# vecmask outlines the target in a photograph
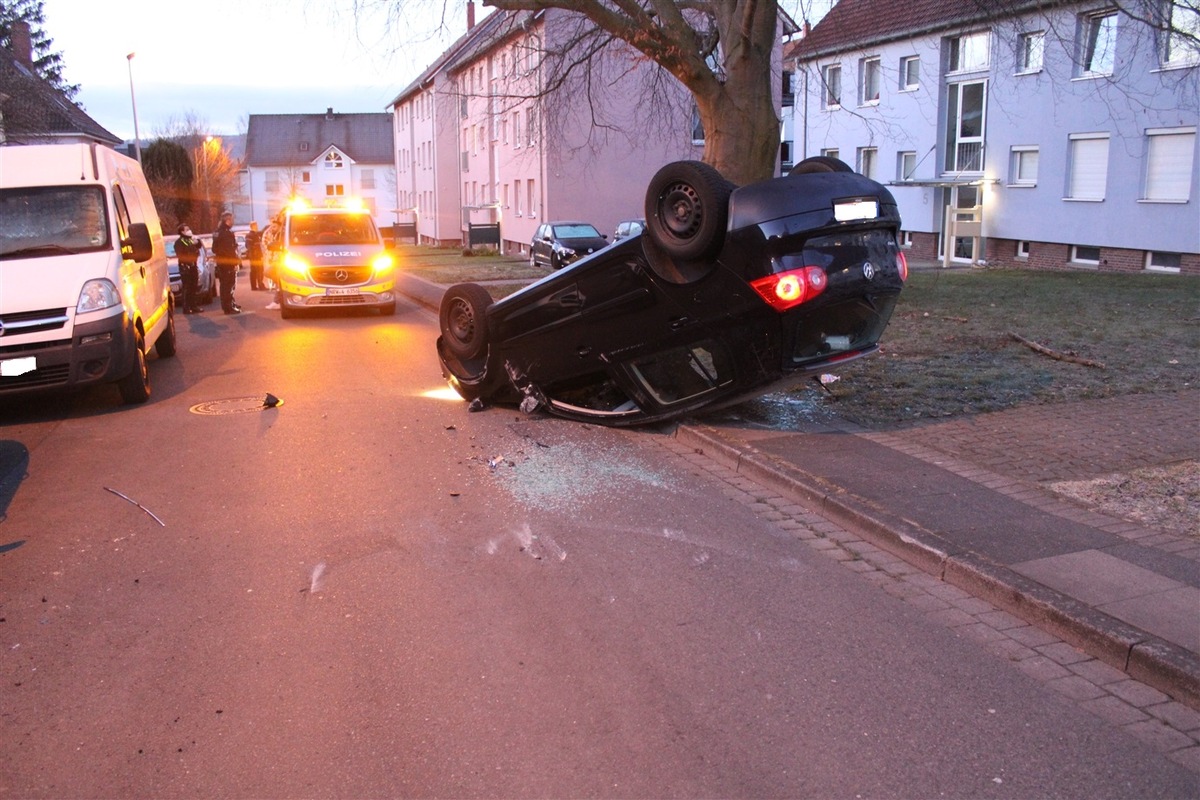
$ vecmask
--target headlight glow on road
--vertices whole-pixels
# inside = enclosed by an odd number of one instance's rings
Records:
[[[455,401],[461,402],[463,398],[449,386],[445,386],[440,388],[429,390],[420,394],[421,397],[432,399]]]

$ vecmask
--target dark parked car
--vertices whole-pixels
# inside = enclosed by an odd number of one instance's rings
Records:
[[[211,255],[211,236],[200,237],[202,248],[198,261],[198,282],[199,302],[206,305],[210,303],[218,293],[215,271],[215,261]],[[164,236],[164,241],[168,262],[168,271],[171,290],[177,300],[181,296],[182,284],[175,248],[178,235]]]
[[[442,300],[437,348],[445,377],[461,396],[472,401],[520,404],[526,412],[541,408],[557,416],[618,426],[654,422],[757,395],[842,366],[876,351],[908,273],[897,239],[900,221],[895,200],[885,187],[856,173],[837,159],[820,157],[804,161],[788,176],[736,188],[711,167],[695,161],[667,164],[651,180],[646,197],[647,232],[618,242],[497,302],[478,284],[459,284],[448,289]]]
[[[571,221],[545,222],[537,229],[531,243],[530,260],[531,266],[546,266],[551,270],[556,271],[582,257],[608,246],[608,241],[594,226],[585,222]]]

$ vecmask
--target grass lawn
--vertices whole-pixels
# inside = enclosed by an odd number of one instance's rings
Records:
[[[1143,392],[1165,392],[1200,385],[1200,279],[1175,275],[989,270],[914,271],[881,343],[881,353],[849,366],[827,392],[813,385],[795,391],[825,395],[839,414],[872,428],[907,421],[1000,410],[1028,403],[1054,403]],[[1049,357],[1014,339],[1012,333],[1065,356],[1100,365],[1095,366]]]

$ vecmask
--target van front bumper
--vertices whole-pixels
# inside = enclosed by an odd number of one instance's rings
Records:
[[[281,303],[289,309],[350,308],[356,307],[367,308],[391,306],[395,304],[396,298],[393,281],[357,287],[333,287],[309,286],[284,283],[281,288]]]
[[[122,313],[80,324],[78,316],[71,338],[25,343],[15,343],[8,341],[19,337],[0,337],[0,396],[78,388],[117,380],[127,375],[132,367],[132,355],[136,338],[133,326],[126,314]]]

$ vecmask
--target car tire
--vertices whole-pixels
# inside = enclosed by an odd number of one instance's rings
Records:
[[[458,284],[447,289],[441,301],[439,320],[443,342],[448,350],[458,359],[474,359],[483,354],[488,346],[486,311],[493,301],[487,290],[477,284]]]
[[[681,161],[667,164],[656,173],[649,184],[645,200],[647,231],[661,250],[671,258],[692,261],[708,259],[716,255],[723,245],[728,218],[728,199],[735,187],[710,165],[697,161]]]
[[[139,331],[133,343],[133,365],[130,373],[121,379],[117,383],[124,404],[139,404],[147,401],[151,391],[147,360],[145,350],[144,337]]]
[[[396,311],[396,304],[397,303],[393,302],[389,304],[380,308],[380,314],[383,316],[394,316]]]
[[[291,319],[296,316],[296,312],[291,309],[286,303],[280,303],[280,315],[281,319]]]
[[[176,327],[174,315],[174,305],[172,302],[168,310],[167,320],[167,324],[164,330],[160,335],[155,344],[155,351],[159,358],[169,358],[175,356],[177,349]]]
[[[795,165],[789,173],[789,176],[794,175],[835,172],[848,173],[855,172],[849,165],[839,159],[827,156],[814,156],[805,159]]]
[[[556,272],[562,268],[562,264],[559,258],[555,255],[551,253],[548,266],[551,272]]]

